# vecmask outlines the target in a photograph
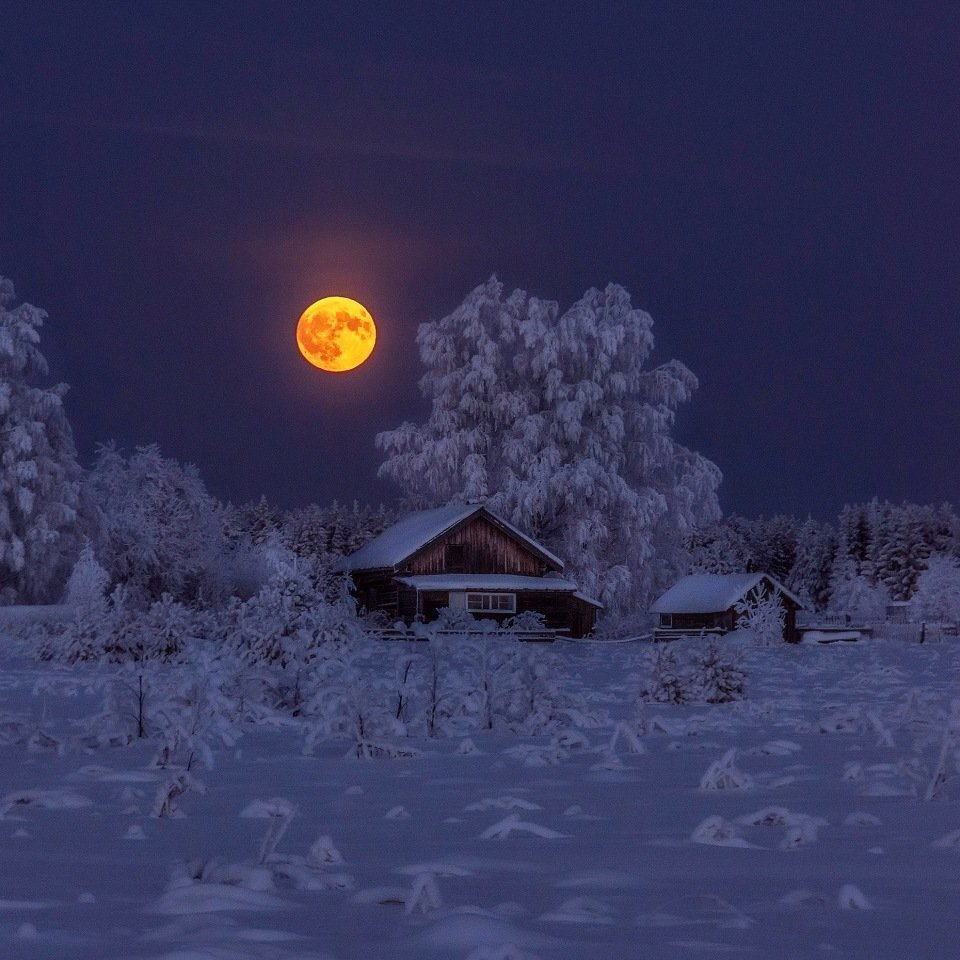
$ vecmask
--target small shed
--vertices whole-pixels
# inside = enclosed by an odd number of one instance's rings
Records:
[[[351,574],[358,603],[371,611],[382,611],[409,624],[415,619],[433,620],[442,607],[464,610],[477,617],[500,620],[528,611],[542,614],[549,629],[579,638],[592,631],[601,604],[579,592],[577,584],[563,575],[564,562],[541,544],[481,504],[456,504],[409,514],[337,565],[338,570]]]
[[[694,574],[684,577],[668,590],[651,606],[650,611],[659,615],[659,625],[655,633],[655,639],[667,639],[704,632],[722,634],[735,630],[739,616],[736,610],[737,605],[751,595],[762,598],[775,594],[779,597],[785,611],[784,641],[797,642],[799,638],[796,622],[797,611],[803,608],[802,602],[769,574],[758,572],[731,574]]]

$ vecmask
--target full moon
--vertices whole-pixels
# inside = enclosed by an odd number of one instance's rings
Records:
[[[297,342],[300,352],[309,363],[325,371],[341,372],[352,370],[365,362],[373,351],[376,339],[376,328],[370,313],[359,303],[346,297],[332,296],[317,301],[306,308],[299,320],[296,333]]]

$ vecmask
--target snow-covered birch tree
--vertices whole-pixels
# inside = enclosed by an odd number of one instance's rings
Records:
[[[562,555],[582,587],[617,613],[642,603],[674,573],[682,537],[699,524],[717,520],[720,472],[713,463],[678,443],[671,434],[677,407],[690,399],[698,383],[692,372],[676,360],[647,369],[654,342],[650,315],[634,307],[625,288],[614,284],[591,290],[562,315],[556,302],[539,299],[517,289],[506,297],[496,277],[477,287],[448,317],[422,324],[416,338],[426,371],[419,384],[432,409],[424,424],[405,423],[376,437],[387,458],[379,471],[399,484],[411,505],[421,507],[479,499]]]
[[[76,530],[80,475],[72,433],[62,405],[67,386],[38,387],[32,382],[48,374],[48,365],[39,348],[40,332],[47,313],[25,302],[16,306],[12,281],[0,276],[0,602],[40,602],[58,600],[79,547]]]

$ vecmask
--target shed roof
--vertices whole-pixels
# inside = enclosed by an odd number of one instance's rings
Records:
[[[719,613],[730,609],[740,601],[764,579],[769,580],[776,590],[799,606],[803,606],[802,602],[769,574],[758,572],[733,574],[693,574],[684,577],[662,595],[649,609],[654,613]]]
[[[417,551],[473,515],[483,512],[495,523],[508,531],[532,550],[560,569],[565,565],[561,560],[532,538],[481,504],[451,504],[446,506],[417,512],[407,515],[355,552],[338,562],[336,569],[344,572],[390,568],[395,568]]]

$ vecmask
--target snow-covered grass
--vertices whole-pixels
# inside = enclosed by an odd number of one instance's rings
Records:
[[[747,699],[721,704],[673,704],[640,700],[649,659],[643,645],[554,645],[554,681],[572,704],[533,736],[484,725],[439,736],[389,736],[380,750],[358,751],[341,739],[324,738],[295,716],[248,724],[237,738],[210,740],[207,762],[177,786],[183,765],[160,767],[156,742],[91,737],[85,719],[102,711],[104,666],[65,667],[6,657],[0,682],[0,957],[203,960],[366,960],[433,957],[472,960],[699,958],[734,952],[757,957],[938,958],[956,956],[956,903],[960,865],[960,725],[956,703],[960,647],[877,641],[745,650]],[[396,646],[384,643],[382,656],[365,662],[368,679],[395,682]]]

